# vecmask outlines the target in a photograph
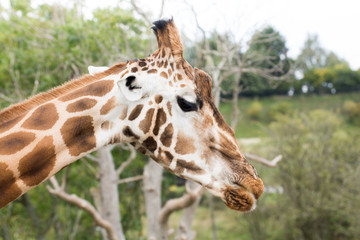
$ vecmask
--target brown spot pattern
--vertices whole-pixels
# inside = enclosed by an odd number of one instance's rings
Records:
[[[51,128],[56,123],[59,118],[56,108],[54,103],[49,103],[44,105],[43,105],[36,109],[32,114],[22,125],[23,128],[39,130],[46,130]]]
[[[148,137],[142,144],[146,149],[152,152],[154,152],[156,150],[157,146],[157,144],[153,137]]]
[[[22,192],[16,183],[16,179],[14,175],[10,169],[8,169],[8,165],[5,163],[0,162],[0,194],[0,209],[5,206],[9,203],[14,200],[21,195]]]
[[[165,78],[168,79],[168,76],[166,72],[161,72],[160,76]]]
[[[134,133],[130,128],[131,127],[127,126],[123,128],[123,134],[128,137],[133,137],[137,139],[139,139],[139,136]]]
[[[166,151],[163,151],[160,147],[159,149],[159,158],[168,166],[170,165],[174,157],[173,156],[170,152]]]
[[[0,138],[0,155],[9,155],[14,154],[19,151],[26,147],[28,145],[35,140],[35,135],[34,133],[24,132],[17,132],[8,135],[4,137]]]
[[[168,69],[168,75],[171,76],[172,74],[172,73],[171,69]]]
[[[109,121],[106,121],[101,124],[101,128],[104,130],[108,130],[112,128],[113,124],[113,123]]]
[[[151,125],[154,112],[155,109],[152,108],[150,109],[146,112],[146,115],[144,119],[140,122],[139,127],[145,134],[149,132]]]
[[[110,141],[107,143],[110,144],[119,143],[120,141],[120,134],[115,134],[115,135],[111,137]]]
[[[137,67],[133,67],[131,70],[131,72],[137,72],[138,70],[138,68]]]
[[[22,115],[17,117],[4,123],[0,125],[0,133],[2,133],[10,129],[18,123],[25,115],[25,114]]]
[[[170,144],[171,146],[174,130],[173,125],[171,123],[165,128],[164,132],[161,135],[160,140],[164,146],[169,147],[170,147]]]
[[[164,110],[162,109],[164,108],[160,108],[157,113],[155,122],[155,126],[153,130],[153,132],[155,135],[156,136],[158,135],[160,128],[166,121],[167,117],[166,119],[166,114]]]
[[[183,78],[181,74],[176,74],[176,77],[180,82]]]
[[[136,149],[141,153],[144,154],[146,153],[146,149],[142,147],[140,147]]]
[[[53,136],[46,136],[37,144],[33,151],[28,154],[21,159],[20,158],[18,170],[20,173],[20,178],[26,185],[30,186],[34,186],[39,184],[46,179],[53,168],[56,160],[55,147],[53,143]]]
[[[126,71],[122,74],[120,78],[123,78],[129,71],[128,70]]]
[[[171,103],[169,102],[167,102],[167,105],[168,111],[170,115],[171,117],[172,115],[172,110]]]
[[[144,105],[142,104],[138,105],[131,111],[131,112],[128,118],[131,121],[137,118],[140,114],[142,110]]]
[[[123,120],[126,118],[127,114],[128,107],[125,105],[123,108],[121,113],[119,117],[122,121]]]
[[[75,112],[79,112],[84,111],[90,109],[96,105],[97,101],[93,99],[88,98],[84,98],[68,105],[66,109],[67,111],[71,113]]]
[[[157,73],[157,69],[152,69],[148,71],[146,72],[150,74]]]
[[[155,98],[155,102],[158,104],[162,102],[163,98],[161,95],[156,95]]]
[[[160,60],[157,64],[158,68],[161,68],[162,67],[164,62],[162,60],[160,63]]]
[[[111,110],[115,108],[116,104],[116,98],[114,95],[113,97],[109,99],[105,105],[100,109],[100,113],[101,115],[105,115],[109,113]]]
[[[64,102],[67,101],[75,99],[80,97],[87,96],[94,96],[101,97],[105,95],[109,92],[111,91],[114,86],[114,82],[111,80],[103,80],[88,85],[88,86],[83,87],[72,92],[64,96],[59,98],[59,100]]]
[[[175,148],[176,153],[181,154],[190,154],[195,152],[196,150],[194,144],[194,139],[183,134],[184,133],[179,132]]]
[[[194,174],[204,174],[205,172],[204,170],[197,165],[192,161],[188,161],[190,162],[180,159],[178,159],[176,163],[176,167],[174,171],[175,173],[179,174],[183,173],[186,168],[187,172]]]
[[[141,67],[147,66],[146,65],[146,63],[142,61],[141,61],[137,64]]]
[[[96,138],[94,134],[93,118],[90,116],[82,116],[80,117],[74,117],[67,120],[64,124],[60,130],[64,141],[69,150],[70,154],[73,156],[77,156],[84,152],[90,151],[96,147]]]

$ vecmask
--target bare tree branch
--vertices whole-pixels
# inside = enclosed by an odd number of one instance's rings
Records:
[[[139,176],[135,176],[122,179],[119,179],[117,183],[120,184],[132,182],[137,181],[144,179],[144,176],[142,175],[137,175]]]
[[[23,94],[22,94],[19,82],[20,75],[19,71],[15,71],[14,69],[15,59],[15,55],[12,51],[9,55],[10,55],[10,61],[9,72],[13,82],[14,86],[15,92],[18,98],[18,101],[23,99]]]
[[[14,103],[19,101],[18,100],[8,97],[2,93],[0,93],[0,98],[10,103]]]
[[[280,155],[276,156],[273,160],[270,161],[264,158],[253,154],[245,153],[245,157],[252,160],[260,163],[269,167],[275,167],[280,160],[282,160],[282,155]]]
[[[138,6],[135,1],[136,0],[131,0],[130,2],[135,11],[142,16],[149,26],[150,25],[152,24],[152,21],[149,19],[147,14],[140,9],[142,8],[138,7]]]
[[[39,65],[35,75],[34,85],[31,93],[31,97],[33,94],[34,96],[37,91],[39,84],[39,80],[40,74]]]
[[[94,162],[98,162],[98,159],[90,154],[89,154],[84,157]]]
[[[162,224],[167,223],[170,215],[175,211],[185,208],[191,205],[197,198],[197,197],[201,196],[205,189],[201,186],[196,189],[185,194],[181,197],[175,199],[171,199],[167,201],[161,210],[159,216],[159,222]]]
[[[52,187],[48,185],[47,188],[50,193],[54,195],[59,197],[64,200],[75,205],[80,208],[88,212],[92,217],[98,226],[105,228],[108,234],[112,240],[117,240],[117,238],[111,225],[108,221],[104,220],[100,214],[89,202],[82,198],[81,198],[74,194],[69,194],[65,192],[65,191],[59,184],[55,177],[54,176],[49,179],[52,185]]]
[[[80,161],[89,169],[91,173],[95,175],[97,177],[98,177],[98,173],[96,169],[92,166],[83,158],[81,158]]]
[[[132,161],[136,158],[136,151],[134,147],[129,144],[127,144],[128,148],[129,152],[130,150],[130,155],[126,161],[122,163],[118,169],[116,170],[116,174],[119,176],[127,166],[129,166]]]
[[[163,15],[164,10],[165,0],[162,0],[160,10],[158,17],[160,19]]]

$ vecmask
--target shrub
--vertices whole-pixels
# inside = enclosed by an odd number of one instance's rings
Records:
[[[346,100],[343,106],[343,112],[348,121],[356,125],[360,126],[360,104],[358,104],[353,101],[348,100],[347,102]]]
[[[288,102],[283,101],[281,102],[280,102],[273,104],[270,108],[268,113],[270,121],[271,120],[276,120],[279,115],[287,115],[291,113],[291,104]]]
[[[250,106],[247,112],[248,117],[253,120],[259,120],[260,118],[260,117],[262,110],[262,106],[260,102],[258,101],[254,101]]]
[[[271,123],[271,128],[278,151],[283,155],[283,159],[279,164],[278,181],[284,189],[284,198],[277,202],[277,207],[284,224],[284,239],[360,239],[360,224],[360,203],[358,197],[360,193],[358,177],[360,169],[359,165],[360,157],[360,137],[347,134],[341,130],[341,122],[335,114],[322,110],[317,110],[306,114],[297,114],[293,117],[281,115],[277,122]]]

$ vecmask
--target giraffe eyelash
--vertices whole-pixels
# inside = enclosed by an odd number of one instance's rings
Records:
[[[183,98],[178,96],[177,98],[177,102],[179,106],[182,110],[183,111],[185,112],[196,111],[198,110],[197,104],[195,103],[190,102]]]

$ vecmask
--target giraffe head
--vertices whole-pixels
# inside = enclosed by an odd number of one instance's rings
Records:
[[[256,201],[263,192],[263,184],[256,171],[247,161],[238,146],[233,130],[227,125],[214,103],[212,95],[212,81],[209,75],[197,68],[192,68],[182,56],[183,48],[178,31],[172,19],[167,21],[163,20],[155,22],[153,29],[156,35],[158,43],[158,49],[146,59],[134,60],[124,64],[120,72],[116,75],[118,79],[117,84],[122,96],[121,102],[127,107],[125,113],[120,115],[120,119],[124,121],[119,130],[120,134],[112,138],[133,144],[141,152],[150,156],[165,168],[179,176],[196,181],[208,189],[211,193],[222,198],[228,207],[241,211],[248,211],[254,209]],[[89,68],[90,73],[102,72],[105,68]]]

